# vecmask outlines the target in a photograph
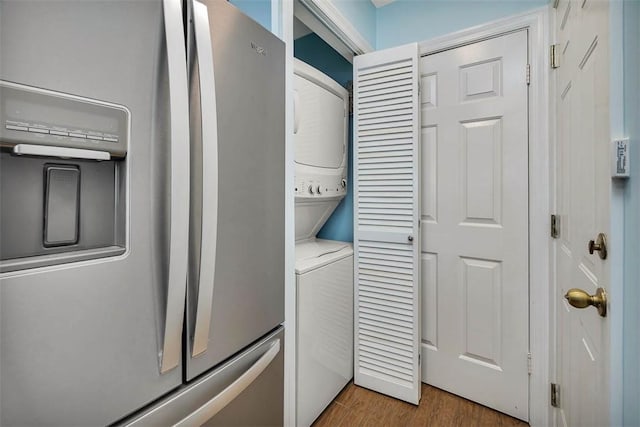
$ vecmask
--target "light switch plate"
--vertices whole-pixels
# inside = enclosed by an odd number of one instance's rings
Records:
[[[611,146],[611,172],[612,178],[628,178],[630,175],[630,169],[629,152],[630,148],[629,143],[629,138],[613,140]]]

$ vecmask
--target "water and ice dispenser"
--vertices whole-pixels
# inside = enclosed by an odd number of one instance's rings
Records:
[[[127,161],[130,115],[125,107],[100,101],[8,82],[0,81],[0,272],[13,271],[122,254],[126,249]]]

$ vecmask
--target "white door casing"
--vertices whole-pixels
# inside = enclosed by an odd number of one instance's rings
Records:
[[[420,352],[420,275],[419,252],[420,248],[419,221],[419,134],[420,128],[418,74],[418,45],[413,44],[357,56],[354,60],[354,187],[355,202],[354,223],[354,273],[355,277],[354,312],[354,383],[414,404],[419,404],[421,391]]]
[[[423,379],[428,383],[524,420],[528,420],[529,278],[528,211],[528,107],[526,74],[527,58],[527,30],[517,32],[426,56],[421,59],[422,167],[422,249],[423,323],[422,327]]]
[[[557,378],[560,388],[560,408],[557,419],[558,426],[609,426],[609,318],[600,316],[594,308],[580,310],[570,306],[563,297],[570,288],[579,288],[593,295],[598,287],[609,289],[610,268],[608,260],[601,260],[596,251],[593,255],[588,252],[588,242],[601,232],[609,235],[611,196],[608,147],[609,131],[609,9],[608,1],[559,1],[556,28],[560,54],[560,67],[556,71],[557,144],[556,153],[556,206],[560,221],[560,234],[556,245],[557,321]]]

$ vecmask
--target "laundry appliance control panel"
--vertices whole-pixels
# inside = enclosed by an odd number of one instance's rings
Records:
[[[304,175],[296,177],[295,190],[296,197],[337,197],[344,196],[347,191],[347,181],[346,176],[331,176],[316,174],[304,174]]]

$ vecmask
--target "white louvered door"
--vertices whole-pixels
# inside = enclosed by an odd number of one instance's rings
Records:
[[[414,404],[419,404],[421,390],[420,357],[420,331],[419,212],[419,132],[420,128],[418,50],[417,43],[355,57],[354,63],[354,193],[356,202],[354,217],[355,322],[355,384],[365,387]]]

